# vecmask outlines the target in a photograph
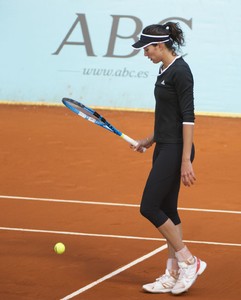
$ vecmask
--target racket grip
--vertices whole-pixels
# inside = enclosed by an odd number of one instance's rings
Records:
[[[137,141],[122,133],[121,137],[130,144],[134,146],[137,146],[138,144],[138,142]],[[142,152],[145,152],[146,150],[146,148],[144,147],[142,147]]]

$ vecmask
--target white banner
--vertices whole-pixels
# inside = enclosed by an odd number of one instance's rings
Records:
[[[81,100],[88,105],[107,107],[153,109],[155,102],[153,94],[154,85],[158,71],[158,65],[153,64],[143,56],[143,51],[134,51],[131,46],[144,27],[154,23],[163,23],[169,20],[179,22],[185,34],[186,44],[182,53],[192,69],[195,82],[195,106],[197,112],[210,112],[241,113],[241,105],[239,87],[241,81],[240,74],[241,64],[240,60],[241,34],[241,1],[237,0],[224,1],[218,0],[172,0],[168,1],[154,0],[150,2],[137,0],[52,0],[48,1],[16,0],[0,0],[0,39],[1,43],[0,70],[0,101],[59,103],[63,97],[70,97]]]

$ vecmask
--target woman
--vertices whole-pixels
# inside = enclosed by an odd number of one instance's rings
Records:
[[[154,282],[143,286],[143,290],[153,293],[168,293],[179,294],[188,290],[206,267],[206,263],[193,255],[182,240],[182,227],[177,208],[178,197],[181,179],[185,186],[190,187],[196,180],[192,164],[194,157],[193,132],[194,124],[193,79],[189,66],[182,57],[177,55],[177,51],[184,43],[183,33],[178,23],[169,22],[164,25],[150,25],[143,30],[140,39],[133,46],[134,50],[144,49],[144,54],[154,63],[162,63],[156,83],[154,92],[156,101],[154,133],[139,142],[133,149],[142,153],[143,147],[149,148],[155,143],[153,158],[153,164],[143,194],[140,211],[159,231],[167,239],[168,249],[168,256],[165,274],[160,277]]]

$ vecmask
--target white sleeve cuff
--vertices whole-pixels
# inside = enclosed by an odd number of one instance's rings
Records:
[[[181,124],[186,125],[193,125],[194,127],[194,122],[184,122]]]

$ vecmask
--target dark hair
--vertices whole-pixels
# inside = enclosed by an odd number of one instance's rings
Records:
[[[150,25],[144,28],[143,32],[144,34],[155,35],[159,35],[157,36],[164,35],[168,35],[170,36],[170,40],[166,42],[165,43],[165,44],[168,49],[173,51],[180,50],[180,47],[184,45],[185,43],[184,36],[183,32],[178,23],[170,22],[168,22],[163,25],[159,24]]]

